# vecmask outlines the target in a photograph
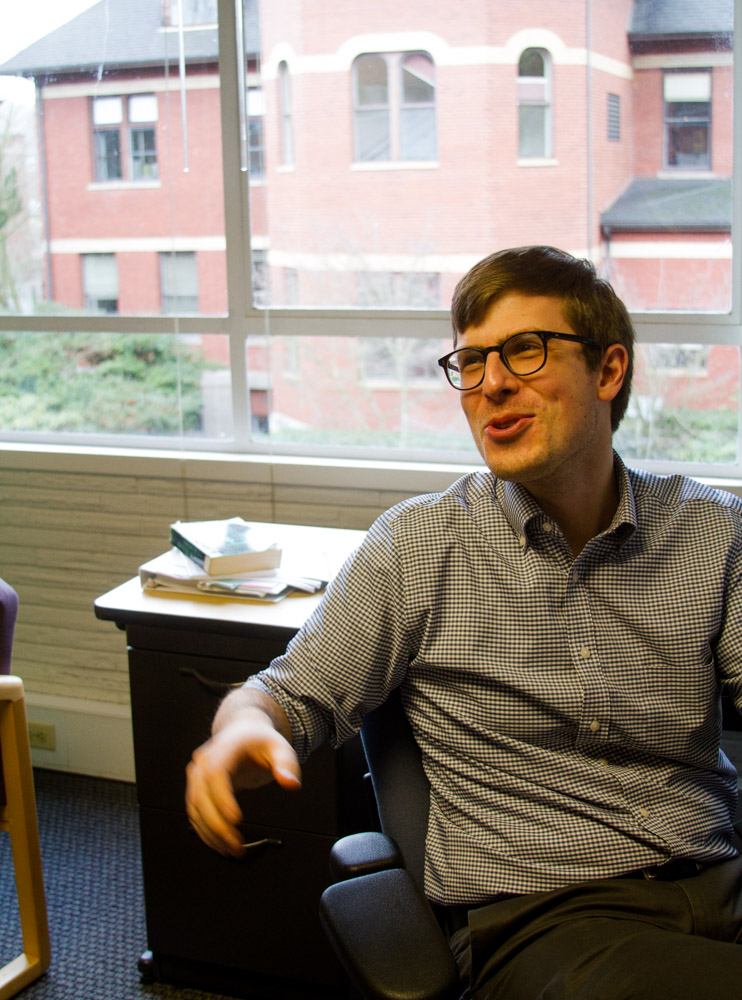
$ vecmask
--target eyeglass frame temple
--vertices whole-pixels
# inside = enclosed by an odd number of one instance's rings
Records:
[[[499,353],[502,362],[510,373],[519,378],[535,374],[545,366],[548,356],[548,341],[555,338],[580,343],[587,346],[599,347],[598,342],[591,338],[561,332],[536,330],[532,331],[521,331],[508,338],[499,345],[494,345],[484,348],[458,348],[439,359],[437,363],[443,370],[449,384],[458,391],[466,391],[477,388],[484,382],[486,362],[489,355],[494,352]],[[506,344],[524,333],[533,333],[541,338],[544,351],[544,357],[542,363],[535,369],[525,375],[520,375],[513,371],[502,352]],[[450,377],[448,366],[449,359],[458,352],[468,349],[478,351],[483,355],[483,366],[482,377],[476,385],[466,387],[454,385]]]

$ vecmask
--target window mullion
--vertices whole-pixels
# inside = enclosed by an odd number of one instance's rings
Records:
[[[250,259],[250,216],[247,172],[242,169],[240,143],[243,124],[240,120],[240,107],[238,59],[244,59],[243,46],[238,44],[237,27],[239,22],[237,5],[243,0],[219,0],[219,51],[223,173],[228,313],[232,403],[235,449],[246,450],[250,442],[248,396],[245,342],[245,316],[253,313]]]

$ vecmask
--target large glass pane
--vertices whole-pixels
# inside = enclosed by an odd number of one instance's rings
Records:
[[[56,333],[0,332],[0,426],[3,430],[41,433],[96,434],[176,438],[221,439],[232,436],[228,340],[223,335],[179,336],[164,334]]]
[[[12,219],[0,208],[0,247],[7,255],[8,268],[0,267],[0,310],[33,314],[59,307],[73,311],[85,308],[82,255],[115,254],[119,280],[118,312],[127,315],[158,315],[173,306],[161,292],[159,255],[175,249],[195,255],[199,286],[209,292],[186,304],[201,314],[223,314],[227,305],[217,26],[215,0],[188,0],[182,3],[147,0],[134,4],[121,0],[93,3],[82,0],[29,0],[4,20],[0,34],[0,191],[14,193]],[[257,46],[254,29],[245,37],[253,63]]]
[[[616,437],[616,446],[625,459],[632,459],[720,464],[737,462],[739,443],[740,350],[734,346],[690,344],[641,344],[637,350],[633,392],[627,413]]]
[[[733,136],[733,4],[696,5],[686,18],[686,5],[644,2],[492,4],[491,0],[467,2],[465,17],[452,17],[449,3],[324,5],[260,0],[260,66],[266,80],[264,208],[252,237],[265,237],[271,306],[286,306],[283,275],[288,267],[296,274],[297,306],[347,306],[355,271],[369,271],[369,258],[381,271],[439,272],[442,308],[447,309],[454,284],[469,265],[498,248],[544,242],[590,258],[620,285],[632,310],[727,312],[730,308]],[[295,160],[290,177],[281,168],[280,65],[287,55],[291,75]],[[708,120],[665,120],[668,103],[707,115]],[[623,113],[620,127],[603,125],[608,102]],[[543,44],[552,36],[554,52]]]

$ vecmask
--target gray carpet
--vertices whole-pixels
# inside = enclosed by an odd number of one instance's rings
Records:
[[[141,984],[136,961],[146,946],[146,939],[135,790],[134,785],[36,769],[35,785],[53,957],[50,971],[19,994],[19,1000],[139,1000],[222,1000],[222,995],[159,983]],[[0,834],[0,966],[22,951],[8,835]]]

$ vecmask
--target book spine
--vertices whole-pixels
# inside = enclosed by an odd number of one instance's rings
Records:
[[[170,543],[175,547],[202,567],[205,568],[205,553],[189,540],[185,538],[173,527],[171,527],[170,538]]]

